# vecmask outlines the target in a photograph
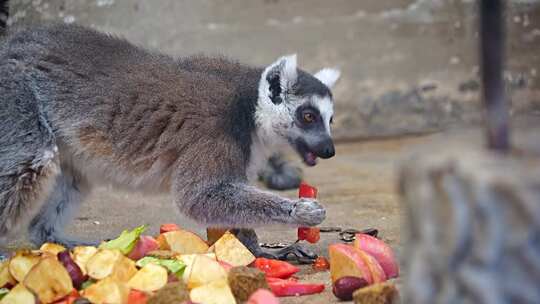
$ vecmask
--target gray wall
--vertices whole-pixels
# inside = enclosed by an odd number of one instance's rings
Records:
[[[343,72],[343,77],[335,91],[337,111],[335,121],[335,134],[340,138],[395,135],[438,130],[457,123],[478,121],[480,117],[478,92],[476,47],[477,35],[475,2],[470,0],[288,0],[63,0],[12,0],[10,24],[17,26],[48,21],[76,22],[123,36],[138,44],[177,56],[200,52],[224,54],[251,64],[266,65],[282,54],[298,53],[300,64],[310,71],[326,66],[338,66]],[[510,57],[507,76],[513,93],[513,113],[531,112],[540,105],[536,75],[539,71],[540,9],[536,0],[515,0],[508,11],[509,39],[508,48]]]

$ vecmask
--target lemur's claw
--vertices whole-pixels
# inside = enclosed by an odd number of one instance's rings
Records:
[[[295,202],[291,214],[296,224],[303,226],[315,226],[323,222],[326,216],[326,212],[323,206],[319,204],[316,200],[312,199],[305,198],[301,198]]]

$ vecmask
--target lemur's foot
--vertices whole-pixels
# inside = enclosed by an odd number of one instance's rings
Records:
[[[265,167],[259,173],[259,178],[268,188],[276,190],[286,190],[298,188],[300,184],[302,176],[302,172],[301,169],[292,165],[284,158],[282,154],[276,153],[269,158]]]
[[[232,231],[241,242],[257,257],[284,260],[293,260],[302,263],[312,263],[317,258],[317,254],[303,247],[302,244],[295,243],[287,247],[275,250],[270,249],[266,250],[261,247],[258,241],[258,237],[253,229],[233,229]]]
[[[323,222],[326,216],[326,212],[323,206],[319,204],[316,200],[306,198],[302,198],[294,202],[293,208],[291,212],[291,217],[293,218],[293,222],[301,226],[315,226]]]

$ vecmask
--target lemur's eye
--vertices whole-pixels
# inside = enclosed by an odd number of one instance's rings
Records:
[[[311,113],[307,112],[308,113],[304,113],[303,116],[304,122],[309,123],[311,123],[315,121],[315,115]]]

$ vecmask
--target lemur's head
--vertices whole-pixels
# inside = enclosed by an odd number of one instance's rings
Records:
[[[335,151],[330,128],[333,118],[333,98],[330,89],[338,79],[340,74],[338,70],[326,68],[312,75],[297,68],[296,55],[283,56],[263,70],[259,84],[258,102],[255,114],[258,134],[262,141],[269,145],[285,142],[289,143],[303,159],[304,163],[310,166],[315,166],[317,157],[326,158],[334,157]]]

